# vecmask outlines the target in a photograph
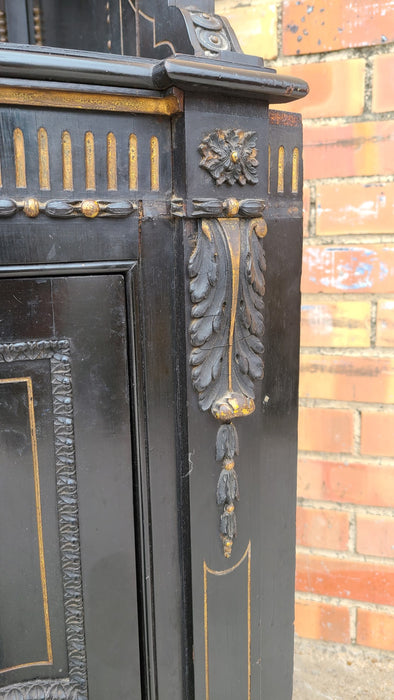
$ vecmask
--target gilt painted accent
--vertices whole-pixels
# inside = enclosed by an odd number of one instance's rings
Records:
[[[299,185],[299,163],[300,159],[299,154],[299,150],[296,146],[293,150],[292,159],[292,193],[298,193]]]
[[[159,191],[159,163],[160,165],[159,157],[159,143],[157,137],[153,136],[150,141],[150,157],[151,169],[150,173],[151,181],[151,191]]]
[[[129,136],[129,187],[130,191],[138,189],[138,146],[137,137],[134,133]]]
[[[41,190],[50,190],[50,175],[49,158],[48,135],[46,130],[42,127],[38,129],[37,139],[38,138],[39,171],[39,184]]]
[[[86,190],[96,190],[95,169],[95,150],[94,137],[92,132],[88,131],[85,135],[85,182]]]
[[[63,184],[63,189],[71,191],[73,190],[73,173],[72,150],[72,145],[70,133],[67,131],[63,131],[62,136],[62,162]]]
[[[25,153],[24,136],[22,130],[19,128],[15,128],[13,133],[14,149],[15,173],[15,184],[17,188],[26,188],[26,172]]]
[[[107,136],[107,187],[109,191],[117,190],[117,150],[116,137],[111,131]]]
[[[217,503],[223,506],[220,527],[225,556],[230,557],[232,544],[237,531],[234,502],[238,499],[238,481],[235,469],[235,457],[238,453],[238,438],[233,419],[249,415],[254,411],[254,381],[263,377],[263,349],[262,338],[264,327],[265,254],[261,242],[267,231],[265,220],[261,217],[252,219],[226,218],[200,220],[197,243],[189,262],[190,288],[192,306],[190,330],[190,337],[193,348],[190,357],[191,373],[193,385],[198,394],[200,408],[205,411],[210,409],[213,416],[222,423],[217,435],[216,456],[222,465],[217,491]]]

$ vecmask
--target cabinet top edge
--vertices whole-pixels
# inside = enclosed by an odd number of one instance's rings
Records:
[[[13,44],[2,44],[0,48],[0,79],[38,80],[47,83],[52,82],[134,89],[162,91],[174,86],[190,92],[210,92],[214,90],[223,94],[243,96],[272,103],[287,102],[304,97],[308,92],[308,86],[303,80],[281,75],[257,65],[252,65],[242,59],[242,54],[235,54],[232,61],[215,58],[202,58],[197,56],[177,54],[162,60],[136,57],[120,56],[91,52]]]

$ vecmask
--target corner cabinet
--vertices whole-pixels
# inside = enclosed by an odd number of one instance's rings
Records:
[[[252,64],[243,88],[233,63],[194,56],[140,59],[3,44],[0,50],[0,569],[0,698],[11,700],[291,700],[299,295],[302,201],[301,124],[298,116],[268,110],[268,98],[306,92],[303,82],[283,78]],[[210,85],[225,75],[225,85],[219,97]]]

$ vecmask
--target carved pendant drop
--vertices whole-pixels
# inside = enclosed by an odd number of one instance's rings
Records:
[[[230,558],[233,540],[237,533],[235,502],[239,499],[238,478],[235,469],[235,458],[239,452],[237,432],[232,419],[250,415],[254,410],[254,380],[263,378],[263,345],[261,340],[264,330],[265,255],[261,242],[267,230],[264,219],[219,218],[215,219],[202,219],[199,223],[197,245],[189,260],[190,290],[192,305],[190,333],[192,348],[190,359],[193,386],[198,393],[200,409],[210,410],[214,417],[221,422],[216,438],[216,458],[222,466],[217,486],[217,503],[224,507],[220,519],[220,533],[223,541],[224,555]]]

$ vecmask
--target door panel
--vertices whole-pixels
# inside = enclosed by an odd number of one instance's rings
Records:
[[[27,698],[34,692],[34,698],[135,698],[141,697],[132,476],[125,278],[119,274],[100,275],[50,278],[0,280],[1,343],[0,348],[0,434],[2,458],[0,465],[0,560],[1,572],[0,613],[0,697]]]

